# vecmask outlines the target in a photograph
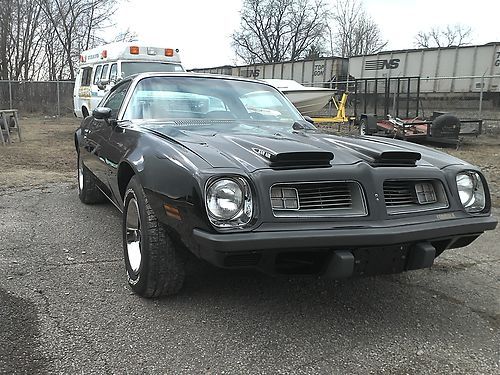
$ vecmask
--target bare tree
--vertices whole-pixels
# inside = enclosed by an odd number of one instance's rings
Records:
[[[117,34],[114,39],[113,42],[132,42],[137,40],[137,33],[133,31],[131,31],[128,27],[127,29]]]
[[[366,13],[360,0],[339,0],[335,5],[332,18],[332,23],[329,27],[330,44],[331,52],[342,57],[348,57],[356,55],[375,53],[380,51],[388,44],[382,37],[378,26],[372,18]]]
[[[324,49],[319,45],[315,45],[313,44],[308,48],[304,57],[306,59],[318,59],[322,57],[323,57]]]
[[[13,3],[15,10],[12,15],[12,19],[10,43],[10,68],[11,78],[16,79],[31,79],[35,73],[35,62],[38,58],[43,48],[41,34],[39,29],[41,10],[40,6],[35,2],[27,0],[14,0]]]
[[[326,21],[329,14],[325,4],[325,0],[244,0],[241,15],[240,29],[232,34],[232,44],[236,54],[247,63],[253,63],[258,62],[263,63],[297,59],[305,56],[311,45],[320,45],[323,41],[323,35],[326,28]]]
[[[55,79],[75,78],[75,67],[81,51],[106,42],[102,36],[112,25],[110,18],[116,10],[119,0],[0,0],[0,79]],[[135,38],[135,34],[127,29],[115,38],[111,37],[110,41],[127,41]]]
[[[415,37],[415,46],[422,48],[442,47],[461,46],[471,44],[472,31],[471,27],[458,24],[454,25],[448,25],[444,28],[438,27],[433,27],[428,32],[420,31]]]
[[[12,0],[2,0],[0,4],[0,71],[0,79],[6,80],[9,79],[10,72],[9,69],[9,48],[10,38],[12,26]]]
[[[64,52],[65,62],[67,64],[69,79],[75,79],[75,62],[79,55],[79,51],[87,49],[93,45],[96,31],[110,25],[109,22],[109,17],[113,15],[116,10],[116,0],[38,0],[47,19],[52,26],[55,36],[62,47]]]

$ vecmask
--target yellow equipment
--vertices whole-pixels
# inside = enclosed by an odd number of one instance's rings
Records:
[[[347,101],[349,93],[345,91],[342,95],[340,102],[332,95],[332,100],[335,106],[338,114],[334,117],[323,117],[313,118],[315,123],[347,123],[354,119],[347,117],[346,112]]]

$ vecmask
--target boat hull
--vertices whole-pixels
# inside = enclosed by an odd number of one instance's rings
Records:
[[[294,105],[299,111],[302,115],[311,116],[316,115],[327,105],[331,98],[335,94],[335,90],[323,89],[317,88],[319,89],[310,88],[312,89],[298,90],[282,90],[282,91]]]

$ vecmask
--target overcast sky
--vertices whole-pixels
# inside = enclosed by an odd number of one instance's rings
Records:
[[[237,63],[236,59],[231,47],[230,35],[239,25],[239,14],[242,0],[128,0],[123,2],[116,16],[116,22],[119,29],[129,28],[137,33],[140,40],[161,46],[179,48],[184,65],[188,68],[207,67]],[[471,26],[473,30],[473,44],[482,44],[494,41],[500,41],[500,0],[477,0],[468,2],[461,0],[364,0],[366,10],[380,26],[384,38],[389,41],[387,49],[401,49],[414,48],[414,36],[421,30],[428,30],[433,26],[459,23]]]

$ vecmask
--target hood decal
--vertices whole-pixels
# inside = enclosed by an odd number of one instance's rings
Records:
[[[274,156],[276,156],[270,152],[266,150],[260,149],[262,148],[253,147],[252,150],[253,151],[258,155],[265,158],[265,159],[270,160],[271,160],[271,157]]]

